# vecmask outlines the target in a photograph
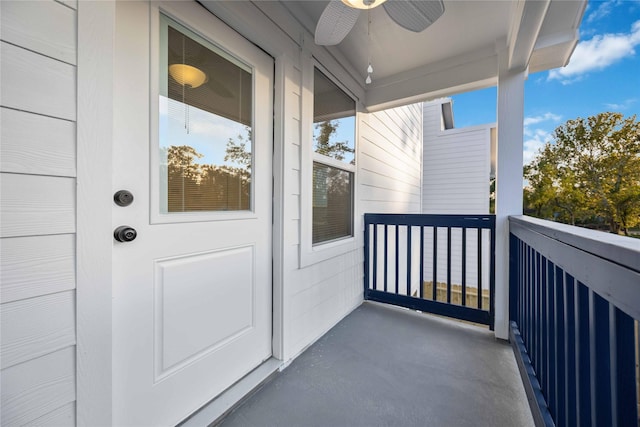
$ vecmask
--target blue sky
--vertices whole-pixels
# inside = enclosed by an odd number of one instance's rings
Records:
[[[553,130],[567,120],[594,115],[606,111],[619,112],[627,116],[635,114],[640,121],[640,0],[604,0],[589,2],[580,27],[580,40],[567,67],[531,74],[525,84],[524,163],[530,162],[539,148],[552,139]],[[457,128],[495,122],[496,118],[496,87],[454,96],[454,123]]]

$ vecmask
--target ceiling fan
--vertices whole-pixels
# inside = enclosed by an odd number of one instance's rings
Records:
[[[373,9],[381,4],[392,20],[405,29],[415,32],[421,32],[438,19],[444,12],[443,0],[331,0],[324,10],[317,24],[315,32],[315,43],[319,45],[335,45],[340,43],[355,25],[361,10]]]

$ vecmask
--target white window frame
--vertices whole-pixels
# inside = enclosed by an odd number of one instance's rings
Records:
[[[358,203],[358,179],[357,166],[359,159],[359,126],[361,105],[357,96],[316,60],[309,55],[303,58],[301,114],[301,126],[302,130],[301,147],[301,178],[300,215],[300,269],[359,249],[362,245],[362,225],[357,221]],[[343,162],[314,152],[313,144],[314,72],[316,68],[354,100],[356,108],[355,122],[354,149],[355,165]],[[313,165],[314,161],[352,173],[352,235],[344,238],[313,244]]]
[[[162,224],[211,221],[222,221],[230,219],[254,219],[258,217],[255,211],[255,188],[252,180],[249,210],[215,211],[168,212],[161,208],[161,202],[166,203],[166,190],[161,189],[165,183],[166,177],[162,177],[159,171],[160,160],[159,151],[159,111],[160,79],[168,75],[168,70],[162,59],[164,46],[161,39],[166,36],[167,26],[171,26],[183,34],[201,44],[208,49],[235,64],[239,67],[251,72],[252,78],[252,123],[255,123],[256,106],[255,81],[255,69],[249,65],[250,61],[234,52],[229,48],[199,32],[196,27],[188,25],[175,13],[161,5],[151,21],[151,48],[150,57],[151,63],[150,82],[151,86],[150,135],[150,167],[150,220],[152,224]],[[254,172],[256,165],[254,142],[252,139],[252,167]]]

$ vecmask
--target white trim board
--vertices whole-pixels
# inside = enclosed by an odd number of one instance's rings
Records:
[[[111,425],[112,379],[112,343],[111,282],[112,231],[111,227],[112,197],[111,190],[112,160],[113,69],[115,10],[116,4],[112,2],[97,2],[83,1],[78,4],[78,81],[77,85],[78,101],[77,146],[77,310],[77,424],[94,426]]]

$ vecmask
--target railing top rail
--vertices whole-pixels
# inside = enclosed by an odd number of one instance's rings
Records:
[[[447,227],[463,227],[472,228],[495,229],[495,215],[484,214],[480,215],[424,214],[393,214],[365,213],[365,224],[396,225],[428,226]]]
[[[617,235],[539,219],[523,215],[509,217],[511,224],[516,224],[558,241],[632,270],[640,273],[640,240]]]

